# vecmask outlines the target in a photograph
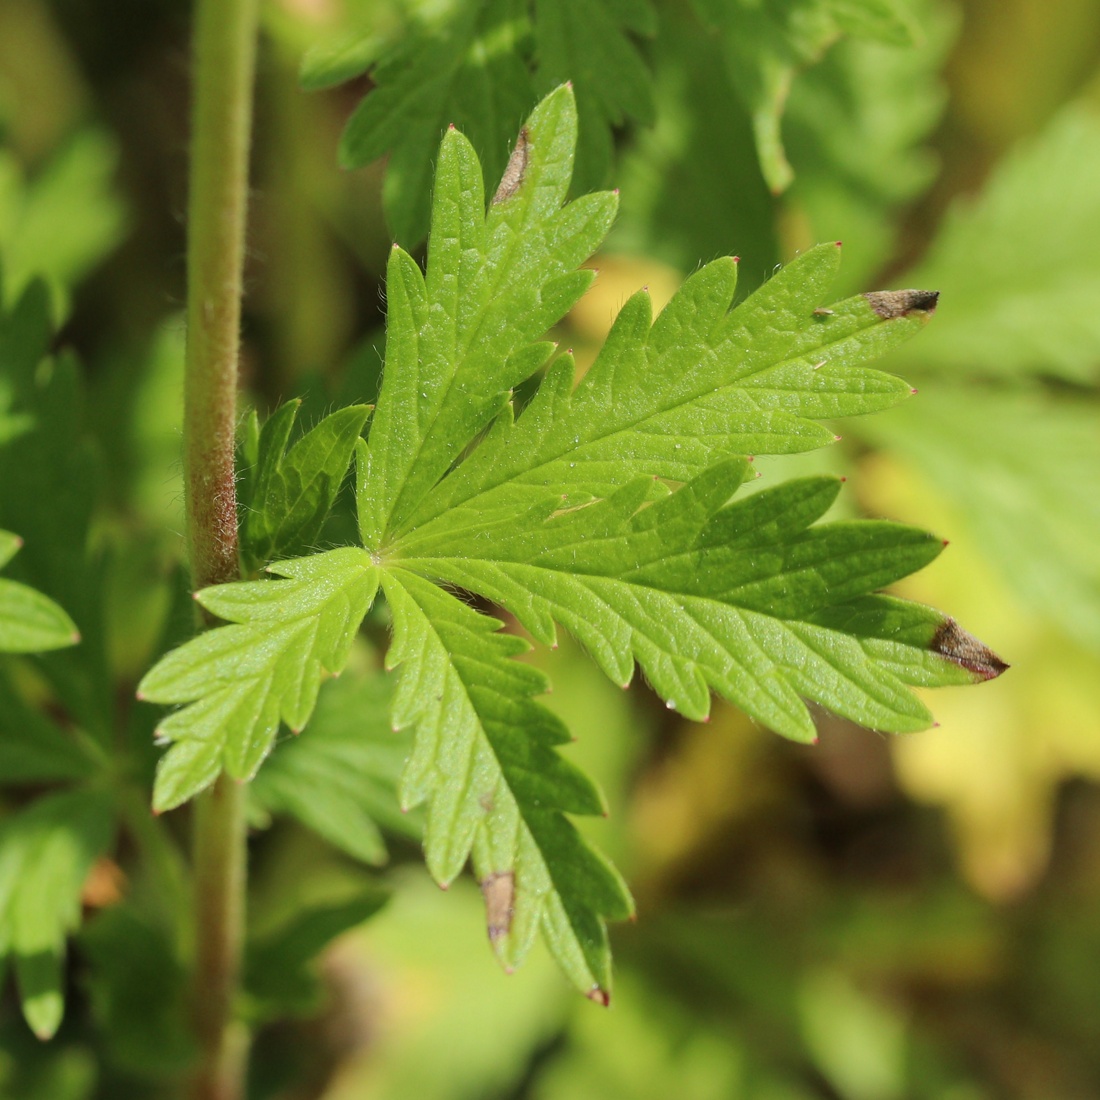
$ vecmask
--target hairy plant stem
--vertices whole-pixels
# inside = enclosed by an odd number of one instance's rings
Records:
[[[258,0],[196,0],[193,45],[193,92],[187,262],[188,279],[184,433],[185,493],[193,588],[231,581],[239,577],[234,458],[238,350],[258,6]],[[195,948],[193,990],[193,1023],[200,1053],[188,1094],[191,1100],[239,1100],[243,1096],[248,1033],[233,1013],[239,983],[246,873],[244,787],[223,775],[196,803],[193,835]]]

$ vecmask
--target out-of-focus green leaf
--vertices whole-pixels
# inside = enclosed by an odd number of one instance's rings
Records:
[[[240,526],[242,560],[248,573],[271,561],[292,557],[317,549],[314,545],[348,470],[357,442],[370,410],[366,405],[351,405],[329,415],[290,444],[300,401],[287,402],[258,429],[254,421],[247,431],[255,437],[254,451],[243,473],[240,506],[243,514]]]
[[[21,697],[10,680],[7,669],[0,671],[0,785],[11,784],[53,782],[60,780],[83,778],[92,772],[96,763],[73,738]]]
[[[1000,163],[977,196],[955,203],[926,256],[904,279],[929,281],[941,291],[943,304],[934,332],[918,347],[900,354],[905,361],[925,369],[972,377],[1054,376],[1085,384],[1100,377],[1100,248],[1100,111],[1090,104],[1076,103],[1064,108],[1043,130]]]
[[[87,965],[83,980],[91,999],[92,1011],[112,1064],[142,1078],[165,1078],[179,1073],[189,1065],[195,1053],[188,1026],[186,974],[168,938],[125,903],[103,910],[81,930],[78,943]]]
[[[62,967],[66,937],[80,922],[80,891],[93,862],[107,847],[111,839],[112,804],[103,792],[80,790],[42,797],[0,826],[0,961],[12,958],[24,1015],[30,1027],[40,1038],[51,1038],[60,1024],[64,1010]]]
[[[811,1094],[798,1088],[794,1080],[764,1071],[746,1044],[710,1026],[669,999],[662,998],[637,978],[626,977],[614,1012],[605,1017],[582,1011],[576,1013],[564,1042],[538,1076],[532,1094],[535,1100],[626,1100],[662,1100],[673,1095],[680,1100],[810,1100]]]
[[[1100,653],[1100,424],[1100,411],[1095,402],[1033,393],[940,385],[907,406],[866,425],[866,435],[911,460],[952,506],[988,558],[1036,614],[1053,621],[1085,645]]]
[[[444,894],[420,871],[408,868],[396,879],[394,899],[356,935],[340,958],[351,982],[358,986],[367,981],[385,1026],[372,1032],[362,1056],[347,1066],[325,1100],[361,1100],[367,1094],[374,1100],[445,1100],[506,1095],[521,1080],[536,1055],[554,1040],[573,996],[545,950],[534,950],[521,970],[510,976],[484,965],[483,955],[469,947],[484,935],[484,906],[475,886],[462,877]],[[586,1003],[579,1006],[602,1020],[608,1017]]]
[[[67,647],[75,644],[81,639],[75,625],[61,607],[44,595],[25,585],[0,577],[0,652],[17,653],[32,653]],[[7,564],[22,545],[22,540],[12,533],[0,530],[0,568]]]
[[[653,119],[652,76],[630,34],[653,35],[656,29],[656,15],[651,0],[534,0],[534,27],[537,57],[537,83],[544,94],[563,82],[571,82],[576,98],[579,124],[574,186],[581,194],[606,184],[612,151],[612,128],[623,125],[627,118],[648,125]]]
[[[255,1018],[280,1018],[290,1015],[307,1015],[317,1011],[322,995],[322,988],[314,965],[316,958],[335,938],[367,921],[385,905],[390,895],[382,890],[371,890],[347,901],[314,907],[298,914],[277,931],[250,942],[246,954],[244,985],[250,1001],[250,1014]]]
[[[30,1049],[19,1044],[12,1052],[6,1043],[0,1051],[0,1096],[5,1100],[90,1100],[95,1094],[98,1076],[96,1058],[92,1051],[81,1045],[60,1046],[56,1043],[43,1044],[30,1037],[25,1042],[35,1044]],[[27,1035],[21,1020],[18,1025]]]
[[[783,192],[795,176],[785,154],[781,125],[786,101],[797,72],[819,61],[823,53],[842,33],[898,44],[911,43],[915,28],[901,0],[775,0],[766,4],[753,0],[693,0],[704,21],[721,36],[731,80],[750,112],[757,151],[765,179],[774,193]]]
[[[250,793],[257,805],[270,812],[290,814],[331,843],[356,858],[369,863],[383,863],[387,852],[376,822],[405,833],[415,824],[399,811],[397,793],[399,776],[410,749],[408,735],[391,729],[389,710],[392,690],[390,679],[378,673],[356,674],[348,670],[339,678],[323,686],[306,734],[279,745],[251,784]]]
[[[24,183],[20,167],[10,152],[0,149],[0,252],[6,277],[0,303],[15,301],[32,277],[44,277],[64,301],[70,289],[120,242],[126,223],[124,208],[113,186],[117,155],[114,142],[100,130],[87,129],[77,132],[36,177]]]
[[[906,1020],[883,999],[870,996],[858,988],[841,971],[823,970],[808,975],[802,983],[800,1005],[803,1031],[809,1048],[819,1069],[841,1095],[852,1100],[902,1100],[906,1095],[906,1066],[909,1057]]]
[[[84,430],[82,377],[76,361],[65,352],[53,359],[43,358],[52,336],[48,293],[42,281],[32,282],[0,323],[0,376],[12,395],[12,407],[34,424],[0,449],[0,526],[20,534],[29,548],[10,565],[13,578],[28,584],[61,605],[72,618],[83,642],[77,647],[47,654],[40,662],[63,705],[85,730],[106,741],[115,716],[111,677],[107,667],[102,618],[103,577],[101,560],[89,547],[89,532],[99,484],[98,452]]]
[[[158,738],[173,745],[159,763],[153,805],[159,812],[182,804],[215,780],[223,768],[234,778],[250,780],[272,747],[280,721],[300,731],[313,713],[321,678],[342,671],[356,633],[377,589],[378,573],[368,553],[359,548],[349,547],[268,566],[268,571],[286,580],[246,582],[210,587],[195,595],[203,607],[232,624],[205,632],[162,658],[139,683],[138,696],[151,702],[188,705],[164,718],[157,727]]]
[[[896,241],[898,208],[917,197],[930,183],[936,171],[936,158],[926,144],[945,107],[946,91],[940,72],[958,20],[953,9],[937,0],[905,1],[919,13],[920,31],[913,43],[899,44],[853,37],[839,41],[822,59],[793,82],[784,117],[785,144],[796,175],[787,197],[808,219],[805,240],[794,242],[799,248],[818,240],[843,239],[846,248],[841,287],[860,291],[890,257]]]
[[[407,36],[377,59],[371,74],[375,85],[349,121],[340,146],[340,158],[345,167],[360,167],[389,152],[383,195],[387,220],[395,238],[409,248],[417,245],[428,228],[432,162],[441,135],[450,123],[468,134],[482,154],[488,178],[496,179],[504,169],[508,140],[514,135],[534,98],[530,77],[519,46],[530,30],[523,0],[452,0],[430,15],[419,12],[411,18]]]
[[[749,116],[732,86],[721,48],[721,40],[701,26],[682,5],[660,5],[658,30],[653,43],[656,106],[654,127],[642,130],[623,152],[617,172],[623,210],[609,237],[609,248],[658,258],[689,274],[702,261],[735,254],[741,257],[740,285],[750,291],[763,282],[780,258],[774,223],[775,205],[761,173]]]

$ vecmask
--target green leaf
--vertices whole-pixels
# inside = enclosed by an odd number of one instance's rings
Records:
[[[383,196],[387,221],[396,239],[413,248],[427,230],[432,158],[441,135],[450,123],[466,131],[483,154],[490,177],[495,179],[504,168],[504,150],[534,98],[528,72],[520,53],[520,42],[528,31],[524,0],[451,0],[434,19],[418,16],[410,23],[407,36],[379,57],[371,73],[375,86],[350,119],[341,142],[340,159],[344,167],[358,167],[389,153]]]
[[[1100,235],[1100,115],[1090,104],[1080,103],[1065,107],[1042,132],[1000,162],[978,197],[955,203],[925,258],[907,278],[934,278],[950,304],[927,341],[906,354],[907,361],[925,368],[974,377],[1053,375],[1083,384],[1097,380],[1100,360],[1100,262],[1095,244]]]
[[[311,1015],[321,1006],[324,991],[314,965],[316,958],[337,936],[360,925],[380,910],[388,900],[388,893],[375,889],[363,893],[351,900],[314,907],[297,914],[285,926],[266,936],[249,942],[246,953],[244,984],[250,1002],[250,1014],[253,1018],[278,1019],[291,1015]]]
[[[887,264],[897,251],[898,209],[918,197],[935,178],[939,161],[927,143],[943,112],[947,96],[942,74],[945,57],[954,39],[959,18],[952,8],[933,0],[909,1],[920,16],[921,33],[911,45],[851,36],[835,44],[821,61],[793,82],[784,117],[785,143],[796,177],[785,198],[807,216],[809,239],[842,239],[845,243],[844,286],[856,289]]]
[[[616,176],[621,188],[622,210],[609,240],[609,250],[633,252],[668,262],[686,274],[695,270],[699,262],[737,253],[743,260],[740,283],[753,290],[776,266],[780,255],[775,228],[775,203],[762,176],[757,158],[749,154],[753,141],[751,121],[731,83],[723,55],[721,39],[700,25],[685,5],[661,5],[659,29],[652,48],[655,77],[656,122],[623,151]]]
[[[832,504],[840,483],[826,478],[796,480],[725,506],[747,472],[747,464],[737,460],[715,466],[660,502],[644,507],[650,479],[640,478],[603,500],[581,508],[558,510],[554,499],[508,521],[486,522],[477,535],[446,516],[422,527],[402,544],[402,565],[432,578],[476,591],[509,608],[538,639],[552,644],[556,619],[586,646],[610,678],[626,686],[637,660],[657,693],[692,719],[705,718],[713,689],[771,728],[795,740],[815,741],[814,723],[802,700],[812,700],[867,726],[898,732],[927,727],[932,718],[905,685],[965,682],[980,675],[935,651],[935,631],[945,629],[945,617],[908,604],[866,605],[865,597],[929,563],[942,549],[942,541],[915,529],[887,523],[852,522],[810,526]],[[883,621],[856,626],[875,611]]]
[[[70,731],[64,730],[24,700],[11,683],[7,669],[0,669],[0,785],[55,782],[61,780],[84,778],[93,772],[98,761],[92,758],[86,750],[87,742],[76,742]]]
[[[601,811],[592,786],[554,752],[565,731],[531,700],[545,681],[511,659],[526,647],[437,585],[474,591],[508,608],[537,639],[552,644],[558,622],[577,636],[616,683],[627,684],[637,662],[669,705],[703,718],[714,689],[790,738],[814,739],[806,698],[879,729],[913,730],[931,722],[909,687],[989,679],[1005,667],[991,653],[939,612],[877,595],[876,591],[931,561],[943,544],[921,531],[884,522],[813,525],[837,495],[834,479],[805,479],[728,504],[749,470],[746,452],[791,453],[833,441],[820,419],[885,409],[910,395],[904,382],[861,365],[921,329],[936,305],[935,292],[901,291],[867,294],[822,307],[840,260],[835,244],[811,248],[731,312],[738,264],[720,259],[696,272],[655,321],[645,292],[626,302],[603,349],[575,390],[571,357],[555,362],[517,422],[506,391],[546,357],[531,341],[559,312],[535,313],[550,297],[530,290],[546,273],[548,230],[564,219],[599,229],[573,235],[568,263],[576,265],[603,232],[578,201],[562,209],[576,127],[570,90],[562,87],[544,101],[523,133],[487,221],[482,221],[481,175],[469,144],[451,132],[441,150],[427,277],[400,251],[390,268],[386,371],[368,442],[361,447],[357,490],[361,532],[379,567],[396,628],[389,664],[402,666],[393,723],[416,728],[414,750],[401,783],[403,805],[429,804],[425,843],[429,870],[444,885],[458,874],[470,853],[486,899],[491,942],[509,968],[523,959],[540,920],[555,955],[576,985],[604,1000],[610,975],[603,921],[629,912],[627,897],[612,870],[581,842],[564,814]],[[517,211],[523,224],[503,239],[544,264],[511,275],[484,242]],[[494,315],[503,286],[531,304]],[[564,255],[550,253],[558,283],[571,277]]]
[[[378,673],[356,675],[349,671],[322,687],[307,735],[280,744],[252,783],[251,795],[256,804],[268,812],[288,813],[347,854],[373,865],[385,861],[386,849],[376,822],[400,832],[409,832],[412,822],[398,811],[397,788],[402,767],[411,747],[408,735],[392,729],[389,720],[390,680]]]
[[[125,212],[112,184],[118,155],[113,141],[100,130],[86,129],[76,133],[34,178],[27,183],[13,154],[0,150],[0,253],[4,261],[6,289],[0,303],[14,301],[34,276],[46,279],[58,298],[67,299],[69,291],[121,241],[126,222]]]
[[[819,61],[826,49],[844,33],[897,44],[911,43],[916,28],[903,6],[890,0],[772,0],[766,4],[751,0],[695,0],[695,5],[706,24],[722,37],[730,78],[751,115],[757,151],[765,178],[775,194],[784,191],[795,177],[785,153],[781,131],[783,111],[797,72]]]
[[[1097,404],[1039,393],[1023,393],[970,386],[943,389],[867,425],[863,434],[909,460],[953,506],[961,524],[970,528],[987,557],[1036,612],[1054,621],[1083,644],[1100,653],[1100,496],[1095,489],[1100,476],[1100,437]]]
[[[622,126],[628,119],[647,124],[653,122],[654,110],[651,75],[630,33],[653,35],[656,29],[656,15],[650,0],[535,0],[534,28],[537,46],[537,81],[543,93],[568,80],[573,86],[580,122],[574,185],[580,193],[605,184],[611,162],[613,128]]]
[[[67,647],[80,641],[80,637],[75,625],[62,608],[43,594],[18,582],[0,578],[0,652],[17,653],[32,653]],[[0,568],[7,564],[22,545],[22,540],[16,535],[0,530]]]
[[[351,405],[327,416],[288,447],[301,401],[287,402],[259,429],[255,454],[245,474],[241,495],[241,552],[246,572],[252,572],[267,562],[312,551],[348,469],[359,437],[370,411],[367,405]]]
[[[69,354],[44,359],[52,334],[48,291],[38,280],[29,285],[9,312],[0,319],[0,388],[8,387],[14,409],[26,417],[29,428],[0,448],[0,527],[20,533],[30,549],[11,564],[13,578],[29,585],[58,603],[72,618],[83,642],[79,647],[46,654],[40,662],[64,707],[86,731],[105,741],[111,737],[116,714],[102,623],[104,581],[101,556],[91,550],[88,537],[99,488],[99,454],[84,430],[82,378],[77,363]]]
[[[173,745],[158,764],[153,807],[159,812],[181,804],[212,783],[223,768],[233,779],[250,779],[272,747],[280,720],[297,732],[306,724],[313,710],[322,677],[341,672],[360,623],[372,601],[377,587],[377,571],[366,551],[349,547],[269,566],[269,571],[286,580],[245,582],[211,587],[195,595],[207,610],[233,624],[205,632],[162,658],[138,685],[138,697],[157,703],[190,704],[166,717],[157,727],[158,738]]]
[[[386,595],[394,615],[395,633],[387,664],[402,667],[392,714],[395,726],[417,726],[416,743],[402,780],[402,804],[408,807],[429,803],[424,849],[429,869],[441,885],[453,881],[470,855],[486,901],[489,937],[498,956],[509,970],[521,962],[540,928],[552,953],[574,985],[605,1004],[610,991],[610,960],[604,920],[627,918],[633,910],[626,888],[612,868],[583,841],[564,813],[603,813],[602,799],[590,782],[555,751],[569,736],[559,720],[530,698],[547,687],[543,674],[510,658],[528,647],[521,639],[498,633],[499,621],[481,615],[441,589],[405,570],[393,569],[383,575]]]
[[[66,937],[80,922],[80,892],[92,864],[111,842],[112,805],[106,794],[88,789],[41,797],[26,810],[0,825],[0,962],[12,956],[24,1015],[34,1033],[45,1040],[55,1034],[63,1016],[62,966]]]
[[[100,911],[80,932],[78,943],[86,968],[82,981],[90,997],[93,1017],[114,1065],[147,1079],[177,1076],[191,1065],[196,1051],[188,1023],[187,975],[166,932],[149,923],[131,904],[119,904]]]
[[[557,497],[559,507],[605,496],[642,475],[685,482],[717,462],[736,455],[791,453],[826,445],[837,438],[819,419],[879,411],[909,397],[911,389],[899,379],[859,365],[913,335],[930,319],[936,295],[916,291],[862,295],[819,309],[840,262],[838,247],[823,244],[801,255],[730,313],[738,266],[730,259],[716,260],[695,273],[653,323],[648,294],[639,291],[623,307],[600,354],[574,392],[572,362],[564,356],[552,366],[536,397],[514,425],[507,407],[481,444],[451,475],[438,483],[396,531],[410,530],[446,514],[454,528],[495,520]],[[384,423],[381,403],[375,424]]]
[[[426,276],[407,252],[394,248],[387,275],[388,313],[385,368],[379,402],[359,467],[359,517],[364,546],[377,547],[385,532],[401,528],[475,435],[485,428],[505,404],[511,388],[532,374],[552,354],[552,344],[535,343],[578,299],[591,282],[592,273],[574,270],[603,240],[615,211],[615,197],[607,193],[587,196],[561,207],[569,185],[577,117],[571,93],[564,86],[545,98],[522,131],[506,175],[486,216],[480,165],[470,143],[454,129],[445,136],[440,151]]]

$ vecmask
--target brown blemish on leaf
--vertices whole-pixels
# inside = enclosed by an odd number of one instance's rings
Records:
[[[530,142],[527,128],[523,127],[520,131],[517,142],[508,162],[500,183],[492,201],[492,205],[496,205],[510,199],[519,189],[524,181],[529,161]]]
[[[608,1007],[610,1003],[610,995],[608,991],[598,986],[595,986],[586,993],[587,998],[603,1007]]]
[[[884,320],[891,320],[906,316],[913,312],[934,313],[940,292],[910,289],[892,291],[870,292],[863,295],[876,314]]]
[[[490,874],[479,882],[486,907],[487,928],[490,942],[494,943],[510,931],[514,909],[514,872],[503,872]]]
[[[930,644],[930,649],[964,668],[981,681],[994,679],[1010,667],[982,642],[959,626],[953,618],[948,617],[935,633]]]

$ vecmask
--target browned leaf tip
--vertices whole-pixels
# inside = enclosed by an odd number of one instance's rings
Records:
[[[491,873],[479,882],[485,903],[488,935],[491,943],[508,934],[512,923],[514,908],[514,872],[509,872]]]
[[[870,292],[863,295],[876,314],[885,321],[907,316],[913,312],[934,313],[940,292],[912,289],[905,290]]]
[[[496,205],[509,199],[518,191],[524,180],[529,162],[529,155],[530,145],[528,131],[525,126],[520,132],[516,145],[511,155],[497,190],[492,201],[492,205]]]
[[[937,630],[932,639],[930,649],[972,673],[979,681],[991,680],[1002,674],[1009,666],[982,642],[960,627],[954,619],[948,617]]]
[[[602,1007],[608,1007],[610,1003],[610,993],[606,990],[598,986],[595,986],[586,993],[587,998]]]

